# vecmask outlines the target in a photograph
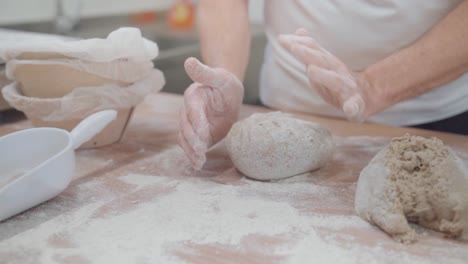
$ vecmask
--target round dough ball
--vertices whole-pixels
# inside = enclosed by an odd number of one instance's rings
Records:
[[[331,159],[334,146],[330,132],[326,129],[318,124],[294,118],[290,115],[279,112],[271,112],[273,113],[254,114],[246,119],[235,123],[227,136],[225,141],[227,149],[232,161],[237,169],[248,177],[259,180],[275,180],[293,176],[318,169]]]
[[[357,214],[365,220],[379,227],[399,242],[408,243],[415,241],[415,231],[409,226],[408,221],[431,229],[442,232],[452,237],[458,237],[468,230],[468,170],[462,160],[448,147],[440,140],[435,138],[428,139],[417,136],[404,135],[405,136],[392,139],[391,143],[377,154],[362,171],[358,180],[355,198],[355,209]]]

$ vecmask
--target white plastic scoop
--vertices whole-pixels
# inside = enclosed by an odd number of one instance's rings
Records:
[[[61,193],[68,185],[72,178],[75,166],[75,154],[74,150],[97,134],[116,118],[117,112],[113,110],[105,110],[89,116],[76,126],[71,132],[61,129],[48,127],[27,129],[0,137],[0,221],[10,217],[50,199]]]

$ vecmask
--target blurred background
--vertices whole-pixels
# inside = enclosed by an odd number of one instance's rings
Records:
[[[47,35],[69,38],[104,38],[112,31],[120,27],[129,26],[140,28],[145,37],[156,42],[160,49],[160,55],[154,61],[156,67],[164,72],[167,83],[162,91],[173,93],[182,94],[191,82],[185,73],[183,66],[184,60],[191,56],[200,57],[199,44],[195,23],[196,17],[195,8],[198,1],[182,0],[39,0],[0,0],[0,40],[13,37],[19,41],[34,41],[31,37]],[[244,103],[255,104],[259,103],[258,82],[266,40],[262,27],[263,15],[263,0],[250,1],[249,11],[252,28],[252,42],[251,55],[244,83],[245,89]],[[8,105],[0,98],[0,110],[9,110]],[[0,87],[6,81],[4,76],[0,73]],[[2,71],[4,66],[0,60],[0,72]]]

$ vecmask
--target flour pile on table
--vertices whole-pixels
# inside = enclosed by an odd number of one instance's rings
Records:
[[[336,138],[337,148],[332,162],[313,173],[274,182],[260,182],[244,178],[234,169],[225,156],[218,160],[211,159],[205,167],[214,169],[195,176],[181,149],[172,146],[159,154],[148,155],[123,169],[126,173],[115,171],[97,177],[81,178],[56,200],[0,225],[0,259],[21,263],[218,263],[229,261],[236,263],[357,263],[464,263],[468,256],[465,244],[450,240],[444,240],[417,229],[423,243],[418,243],[410,247],[395,242],[354,214],[353,201],[356,177],[359,171],[349,165],[358,163],[360,168],[382,147],[386,140],[364,137]],[[14,231],[19,226],[23,226],[21,234]],[[94,153],[97,151],[86,151],[78,154]]]
[[[384,248],[374,248],[368,252],[368,247],[354,245],[350,236],[343,234],[345,248],[340,248],[339,243],[333,242],[334,234],[319,233],[316,229],[324,228],[339,232],[343,230],[367,228],[367,224],[354,215],[342,216],[336,215],[332,216],[309,214],[301,212],[287,203],[277,200],[288,200],[289,195],[306,195],[311,192],[326,194],[325,188],[307,186],[302,182],[278,184],[274,183],[246,182],[239,186],[232,186],[192,179],[176,180],[161,176],[139,175],[127,175],[120,179],[139,188],[151,185],[163,186],[171,191],[149,203],[137,199],[132,202],[136,204],[136,209],[119,214],[96,217],[96,212],[109,201],[95,201],[70,214],[65,214],[21,234],[8,244],[0,243],[0,256],[12,249],[24,248],[25,256],[18,256],[19,260],[43,263],[66,261],[73,258],[96,263],[177,263],[203,258],[217,262],[215,253],[212,249],[230,252],[251,252],[253,259],[263,256],[272,256],[272,262],[302,263],[307,259],[313,259],[319,263],[359,262],[383,254],[390,260],[397,261],[401,258],[408,258],[412,261],[418,261],[418,257],[410,256],[396,251],[384,253]],[[277,198],[268,201],[255,193],[263,193]],[[258,248],[248,248],[255,244]],[[294,243],[285,243],[290,239]],[[222,253],[218,259],[222,260]]]

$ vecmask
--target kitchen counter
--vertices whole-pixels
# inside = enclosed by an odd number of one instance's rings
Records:
[[[415,226],[418,241],[411,245],[400,245],[378,229],[354,215],[354,197],[355,183],[360,171],[390,138],[408,133],[429,137],[436,136],[452,147],[468,163],[468,141],[466,136],[455,135],[414,129],[388,127],[371,124],[353,124],[340,120],[297,114],[300,118],[321,123],[330,129],[336,137],[337,148],[332,162],[318,171],[276,182],[261,182],[247,179],[234,169],[222,144],[217,145],[208,155],[208,161],[202,171],[196,172],[191,169],[182,151],[176,144],[178,124],[178,110],[183,101],[181,96],[162,93],[149,97],[137,107],[121,142],[103,148],[78,151],[76,173],[70,186],[59,196],[41,205],[0,223],[0,263],[409,263],[465,263],[468,259],[468,239],[454,240],[445,238],[442,234]],[[0,126],[0,136],[32,126],[27,120]],[[263,107],[243,106],[241,116],[245,117],[253,113],[269,111]]]

